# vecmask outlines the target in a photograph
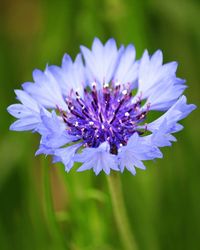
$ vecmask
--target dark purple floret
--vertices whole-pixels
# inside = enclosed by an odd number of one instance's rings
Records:
[[[79,136],[83,139],[85,146],[97,148],[103,141],[108,141],[111,149],[111,153],[117,154],[119,147],[127,144],[128,139],[136,132],[141,135],[144,131],[138,128],[138,124],[144,121],[148,112],[148,108],[144,110],[141,107],[141,99],[133,103],[132,98],[132,94],[130,88],[125,88],[121,85],[114,86],[104,85],[103,89],[97,90],[95,82],[91,90],[85,90],[83,98],[81,98],[78,92],[73,92],[72,90],[70,97],[68,97],[66,101],[69,111],[65,112],[60,111],[63,118],[67,126],[68,133],[72,135]]]

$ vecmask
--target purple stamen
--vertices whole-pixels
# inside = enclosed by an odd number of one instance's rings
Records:
[[[90,93],[85,88],[83,98],[81,98],[78,92],[71,91],[70,97],[68,97],[66,101],[69,111],[66,113],[59,109],[58,110],[67,126],[68,133],[72,135],[77,135],[81,137],[84,142],[84,145],[91,147],[98,147],[102,142],[107,141],[110,145],[110,152],[113,154],[117,154],[119,149],[122,145],[126,145],[128,140],[134,133],[142,134],[145,132],[138,128],[138,124],[144,121],[149,110],[149,103],[146,109],[141,108],[141,101],[140,97],[135,103],[132,103],[132,94],[130,88],[126,89],[121,85],[114,86],[104,85],[102,89],[97,90],[95,82]]]

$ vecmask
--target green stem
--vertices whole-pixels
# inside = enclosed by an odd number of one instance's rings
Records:
[[[121,184],[120,177],[118,173],[115,173],[108,176],[108,184],[111,196],[111,197],[113,208],[114,215],[119,233],[121,238],[121,241],[125,250],[137,250],[138,248],[134,238],[134,236],[131,230],[128,219],[127,215],[123,198],[123,196]]]
[[[50,171],[48,161],[47,159],[42,159],[43,161],[42,168],[43,166],[44,190],[44,199],[45,215],[48,226],[51,236],[55,240],[56,244],[59,247],[56,249],[65,249],[64,245],[65,245],[61,234],[59,226],[57,222],[56,215],[54,209],[52,195],[51,184],[50,175]]]

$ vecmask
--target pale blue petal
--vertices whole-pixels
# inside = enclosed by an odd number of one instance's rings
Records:
[[[10,114],[16,118],[21,118],[29,116],[38,116],[39,118],[39,111],[37,112],[34,110],[29,110],[31,109],[27,107],[22,104],[12,104],[14,105],[10,105],[7,109],[7,110]]]
[[[119,84],[131,83],[135,82],[138,75],[138,63],[135,62],[135,54],[136,56],[135,47],[132,45],[127,46],[122,53],[121,57],[120,57],[118,65],[116,71],[114,75],[114,82],[121,83]]]
[[[103,83],[109,83],[111,80],[117,64],[118,62],[119,51],[118,51],[115,40],[113,39],[109,39],[104,46],[99,39],[95,38],[92,45],[92,49],[91,51],[87,48],[83,46],[81,46],[81,51],[84,57],[84,59],[86,63],[86,71],[88,71],[88,76],[90,77],[89,81],[92,82],[97,82],[97,87],[101,87]]]
[[[83,94],[84,88],[86,85],[86,75],[81,56],[81,54],[78,54],[76,58],[74,64],[72,61],[69,55],[65,54],[62,61],[62,66],[60,67],[54,66],[50,66],[49,69],[56,79],[59,84],[62,91],[63,96],[69,96],[72,89],[75,93],[77,91],[82,98]]]
[[[167,110],[176,102],[179,97],[183,92],[187,86],[185,85],[183,85],[184,79],[180,84],[180,81],[179,80],[177,85],[177,78],[172,78],[163,81],[162,84],[159,84],[154,87],[154,90],[147,100],[147,103],[150,103],[150,110],[166,111]]]
[[[137,133],[134,133],[130,138],[127,145],[120,148],[118,156],[120,170],[123,172],[125,167],[126,168],[134,175],[136,174],[135,167],[142,169],[146,169],[142,161],[143,160],[151,160],[156,158],[160,158],[163,156],[162,155],[159,149],[153,144],[152,145],[150,140],[147,140],[143,137],[139,137]]]
[[[171,146],[173,141],[174,143],[176,140],[176,138],[172,135],[170,133],[172,130],[171,126],[174,126],[172,123],[170,127],[169,125],[166,119],[165,119],[158,129],[154,130],[152,134],[147,136],[146,137],[146,138],[150,144],[151,143],[158,147],[159,147]]]
[[[35,156],[37,156],[41,154],[43,154],[47,156],[48,155],[53,155],[55,150],[46,146],[47,145],[41,144],[40,143],[39,149],[36,151]]]
[[[178,121],[185,118],[188,115],[196,108],[196,106],[192,104],[186,104],[187,100],[185,96],[181,96],[175,104],[166,112],[160,117],[154,121],[148,124],[147,128],[149,129],[147,130],[153,131],[158,130],[161,125],[165,121],[168,125],[168,133],[171,133],[179,131],[182,127],[181,125],[177,124]]]
[[[56,108],[58,107],[66,111],[67,107],[67,106],[63,98],[61,91],[61,89],[58,83],[50,71],[47,66],[44,72],[43,72],[39,70],[34,70],[33,73],[33,78],[35,82],[33,82],[35,83],[27,82],[22,85],[24,90],[34,98],[38,103],[46,108]]]
[[[35,117],[33,117],[29,116],[31,117],[26,117],[19,119],[12,124],[11,123],[10,130],[17,131],[23,131],[34,130],[39,126],[37,125],[41,122]]]
[[[29,95],[24,91],[22,90],[15,90],[15,95],[16,93],[17,98],[25,107],[29,107],[30,109],[35,111],[38,112],[39,110],[39,106],[37,102]]]
[[[55,112],[52,112],[51,117],[47,116],[43,113],[42,112],[41,118],[43,126],[38,132],[42,135],[41,141],[41,145],[42,144],[49,148],[58,148],[66,144],[79,139],[79,138],[75,136],[69,135],[66,129],[66,126],[62,119],[55,114]]]
[[[147,51],[145,51],[140,61],[139,69],[138,82],[138,93],[136,97],[141,95],[142,92],[142,99],[146,99],[147,98],[151,95],[154,90],[154,88],[157,84],[161,86],[161,85],[165,85],[166,79],[170,79],[172,76],[174,79],[177,67],[177,63],[175,62],[170,63],[163,65],[162,66],[163,60],[162,51],[157,51],[150,57]]]
[[[77,143],[79,144],[74,144],[74,145],[63,148],[56,149],[54,153],[54,157],[57,157],[57,161],[60,161],[65,165],[65,169],[68,173],[73,166],[74,164],[74,156],[79,147],[81,147],[81,143]]]
[[[87,148],[82,151],[82,153],[78,154],[75,155],[75,161],[82,162],[83,162],[82,166],[76,171],[83,171],[91,169],[93,169],[96,175],[97,175],[102,171],[103,171],[107,174],[109,174],[111,169],[118,171],[119,171],[118,165],[117,163],[117,159],[116,155],[110,154],[109,151],[109,145],[107,142],[103,142],[98,148]]]
[[[13,123],[10,127],[10,130],[21,131],[26,130],[24,131],[31,130],[35,130],[40,126],[41,122],[40,113],[40,109],[36,101],[29,95],[25,92],[21,90],[15,90],[15,92],[17,96],[17,99],[23,104],[16,104],[10,105],[7,109],[8,112],[13,116],[19,119]]]

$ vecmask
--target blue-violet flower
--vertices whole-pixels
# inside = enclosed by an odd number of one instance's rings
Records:
[[[22,131],[29,130],[41,134],[40,146],[35,154],[53,155],[53,162],[62,162],[65,166],[66,171],[70,170],[76,161],[82,163],[78,171],[93,169],[96,175],[102,170],[108,175],[111,169],[123,172],[126,167],[133,174],[137,173],[135,168],[145,169],[143,160],[151,160],[163,157],[159,147],[170,146],[176,139],[173,134],[184,128],[178,122],[195,109],[195,105],[186,103],[186,97],[181,95],[186,87],[184,80],[176,77],[177,62],[163,64],[162,52],[158,50],[151,56],[145,51],[138,61],[135,57],[135,50],[134,45],[122,46],[118,49],[114,39],[108,40],[104,46],[99,39],[95,38],[91,50],[81,45],[81,52],[73,62],[69,55],[64,55],[61,67],[55,66],[47,66],[44,72],[37,70],[33,71],[34,83],[28,81],[22,85],[23,90],[15,90],[17,98],[21,103],[8,106],[8,112],[18,119],[11,125],[10,130]],[[153,121],[149,121],[149,114],[153,111],[160,111],[160,117]]]

